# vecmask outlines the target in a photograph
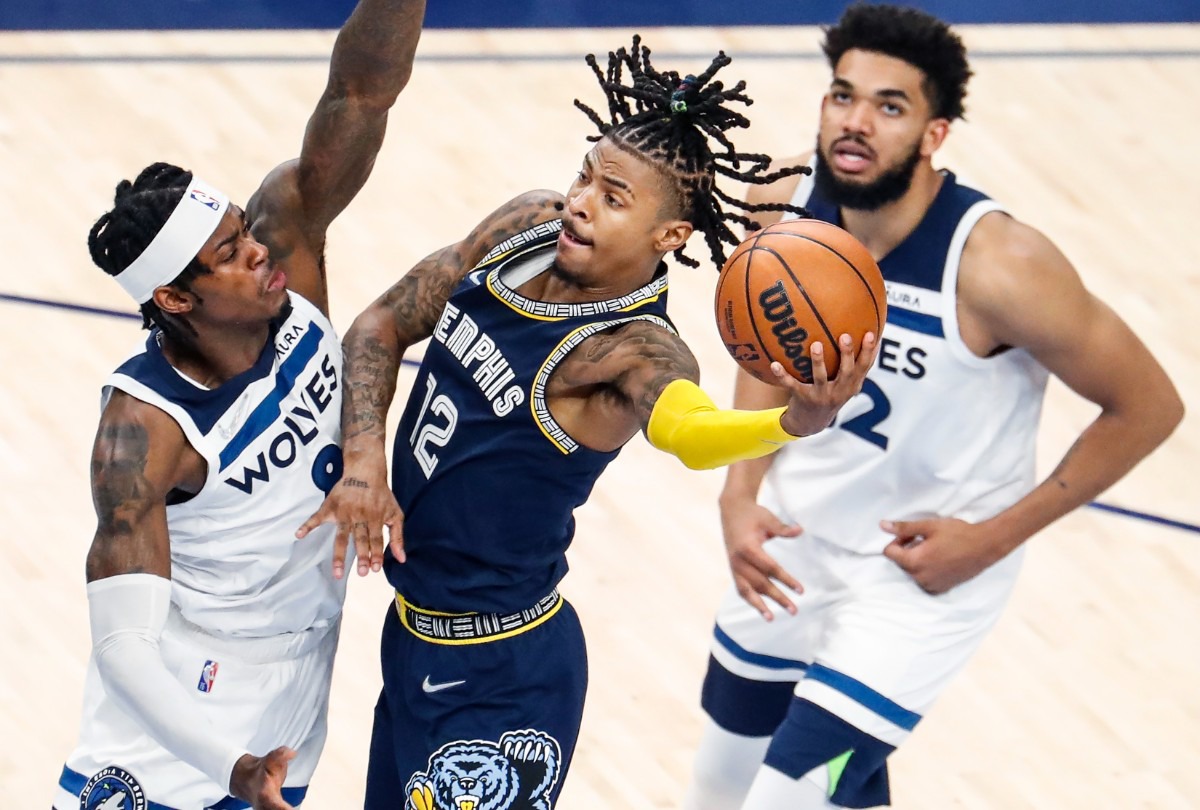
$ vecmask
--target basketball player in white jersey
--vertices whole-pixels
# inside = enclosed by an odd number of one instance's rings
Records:
[[[815,174],[753,188],[749,201],[804,204],[815,217],[839,224],[863,242],[880,263],[888,288],[889,311],[876,362],[859,396],[847,403],[830,429],[765,457],[732,466],[720,500],[723,529],[736,586],[719,609],[702,703],[709,717],[685,805],[688,810],[866,807],[889,803],[886,762],[994,625],[1013,587],[1025,539],[1112,485],[1168,436],[1182,417],[1182,403],[1162,368],[1118,316],[1084,289],[1074,268],[1046,237],[931,162],[954,120],[961,116],[969,70],[962,42],[945,24],[915,9],[855,4],[826,34],[823,46],[834,74],[821,106],[817,152],[784,163],[811,163]],[[1036,431],[1048,373],[1102,409],[1050,476],[1039,484],[1034,477]],[[782,393],[739,372],[734,407],[769,408]],[[762,593],[787,610],[773,617]]]
[[[92,485],[99,522],[86,564],[93,650],[85,685],[80,742],[66,762],[53,803],[56,810],[253,808],[280,810],[300,805],[324,743],[330,679],[345,586],[341,569],[333,566],[334,526],[296,540],[295,531],[340,479],[341,349],[327,316],[324,250],[327,227],[365,183],[383,139],[388,112],[410,75],[424,11],[424,0],[361,0],[336,39],[325,91],[308,123],[298,159],[283,163],[266,177],[244,210],[190,172],[159,162],[117,187],[114,208],[99,219],[88,237],[92,257],[140,306],[150,334],[107,380],[92,462]]]

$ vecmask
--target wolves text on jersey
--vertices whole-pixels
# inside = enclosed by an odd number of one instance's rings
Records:
[[[271,470],[287,468],[297,460],[300,447],[306,446],[320,434],[319,417],[339,399],[334,394],[339,385],[337,369],[331,357],[327,354],[322,357],[318,368],[302,383],[297,380],[293,385],[292,391],[299,389],[299,404],[294,399],[285,395],[285,401],[291,398],[292,404],[280,405],[281,410],[271,422],[279,427],[265,449],[261,451],[237,473],[224,479],[225,483],[247,494],[252,494],[256,481],[269,482]]]

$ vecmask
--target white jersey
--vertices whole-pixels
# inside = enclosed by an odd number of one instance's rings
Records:
[[[212,634],[237,637],[264,637],[329,626],[339,618],[346,582],[332,578],[333,525],[321,526],[299,541],[294,532],[319,508],[327,491],[340,479],[341,346],[328,319],[311,303],[291,292],[291,310],[281,323],[273,324],[269,342],[253,368],[209,390],[176,370],[160,352],[157,329],[106,381],[102,402],[106,403],[115,388],[164,411],[180,425],[187,439],[207,462],[207,478],[197,495],[168,498],[167,517],[171,551],[172,601],[184,620]]]
[[[878,553],[894,538],[877,527],[879,520],[945,516],[975,522],[994,516],[1026,494],[1035,484],[1035,441],[1048,372],[1025,351],[1013,348],[984,359],[974,355],[961,339],[957,317],[957,282],[960,258],[969,233],[983,215],[1003,209],[980,192],[958,184],[954,174],[945,171],[941,189],[917,228],[880,262],[888,294],[888,313],[877,360],[860,393],[843,407],[831,429],[791,443],[775,455],[764,485],[763,503],[810,534],[855,552]],[[812,177],[803,178],[791,202],[805,206],[817,218],[840,225],[838,208],[813,191]]]

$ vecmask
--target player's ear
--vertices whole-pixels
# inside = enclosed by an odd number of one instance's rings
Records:
[[[921,143],[920,152],[923,157],[931,157],[940,147],[948,134],[950,126],[950,120],[943,118],[934,118],[927,125]]]
[[[177,315],[183,314],[192,310],[194,302],[194,296],[170,286],[163,286],[155,289],[151,299],[161,312]]]
[[[655,244],[656,251],[665,253],[674,251],[683,246],[691,235],[694,229],[693,225],[685,220],[670,220],[659,226]]]

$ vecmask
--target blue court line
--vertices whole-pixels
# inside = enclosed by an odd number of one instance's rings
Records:
[[[251,64],[274,65],[328,63],[329,54],[224,54],[171,54],[149,55],[123,54],[0,54],[0,65],[66,65],[121,64]],[[977,50],[970,53],[971,60],[1072,60],[1131,60],[1200,59],[1200,49],[1159,50],[1155,49],[1109,50]],[[416,61],[423,63],[469,64],[474,63],[534,63],[583,62],[583,52],[571,53],[487,54],[441,54],[417,55]],[[823,53],[790,51],[760,52],[732,52],[735,61],[825,61]],[[654,53],[656,61],[700,61],[712,59],[712,51],[699,52]]]
[[[40,306],[85,314],[142,321],[142,317],[139,313],[75,304],[71,303],[4,293],[0,293],[0,302],[6,302]],[[401,360],[403,365],[420,366],[419,360],[405,358]]]
[[[1172,519],[1161,517],[1138,511],[1094,501],[1086,505],[1092,508],[1123,516],[1130,517],[1188,532],[1200,534],[1200,526]]]
[[[49,300],[4,293],[0,293],[0,301],[48,307],[89,314],[126,319],[142,320],[142,316],[138,313],[134,313],[103,308]]]
[[[0,293],[0,301],[61,309],[67,311],[125,319],[141,319],[140,314],[89,306],[11,294]],[[1200,526],[1185,522],[1094,501],[1085,505],[1099,510],[1193,533],[1200,534]],[[419,366],[419,361],[405,358],[401,361],[403,365]]]

